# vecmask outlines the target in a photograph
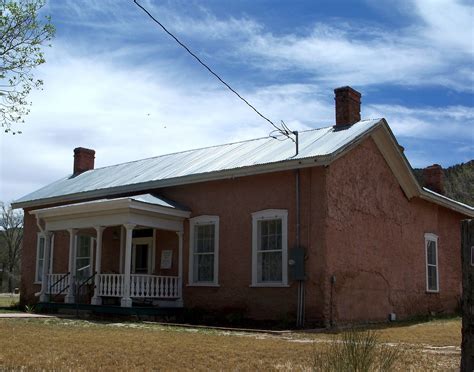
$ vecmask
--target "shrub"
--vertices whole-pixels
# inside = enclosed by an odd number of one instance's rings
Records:
[[[352,329],[341,334],[339,338],[320,351],[314,353],[314,362],[313,366],[315,371],[360,372],[388,371],[392,369],[394,364],[400,358],[400,350],[380,343],[376,332],[372,330],[358,331]]]

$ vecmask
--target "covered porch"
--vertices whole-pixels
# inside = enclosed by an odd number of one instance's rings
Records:
[[[44,239],[44,248],[41,279],[40,302],[49,302],[63,297],[65,303],[89,303],[93,305],[112,304],[116,302],[122,307],[130,307],[134,304],[144,304],[163,307],[182,307],[183,265],[183,228],[184,219],[190,217],[190,212],[175,203],[150,194],[100,200],[36,210],[29,212],[36,216],[38,226]],[[58,251],[68,249],[68,257],[67,264],[53,270],[51,263]],[[69,243],[61,245],[54,243],[54,235],[67,231]],[[157,257],[157,243],[166,242],[177,249],[163,249],[164,245],[158,250],[161,254]]]

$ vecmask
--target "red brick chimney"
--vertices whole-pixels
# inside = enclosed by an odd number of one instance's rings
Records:
[[[88,170],[94,169],[95,150],[79,147],[74,149],[74,160],[73,175],[77,175],[84,172]]]
[[[337,88],[334,90],[335,96],[336,126],[342,126],[351,125],[361,120],[360,112],[361,104],[361,94],[349,86]]]
[[[438,164],[434,164],[423,169],[424,186],[431,190],[436,192],[443,195],[445,191],[443,182],[444,176],[442,167]]]

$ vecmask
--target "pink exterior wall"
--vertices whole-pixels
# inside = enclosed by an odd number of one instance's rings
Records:
[[[328,167],[313,167],[300,170],[301,219],[301,245],[307,249],[306,316],[308,323],[329,323],[332,318],[335,322],[385,320],[391,311],[401,317],[434,311],[454,311],[460,291],[459,222],[463,216],[419,199],[408,201],[373,141],[368,139]],[[151,191],[187,206],[192,212],[192,217],[203,215],[218,215],[220,220],[219,263],[219,287],[188,287],[189,223],[184,222],[184,259],[183,298],[185,307],[225,311],[242,311],[250,318],[279,320],[295,318],[298,286],[293,281],[288,288],[251,288],[251,255],[252,213],[266,209],[288,209],[288,248],[294,248],[296,232],[295,185],[295,170],[167,188]],[[26,210],[22,271],[22,302],[36,302],[33,294],[41,288],[33,284],[36,253],[36,223]],[[162,275],[178,275],[178,241],[176,233],[156,230],[156,260],[155,273]],[[424,236],[425,231],[439,235],[439,262],[440,294],[426,294]],[[105,229],[102,262],[102,272],[119,272],[120,241],[113,238],[114,229],[120,234],[118,227]],[[67,272],[69,236],[67,232],[58,232],[55,239],[54,272]],[[169,270],[159,270],[161,249],[173,249],[173,267]],[[336,275],[336,282],[331,289],[331,275]]]
[[[291,283],[289,288],[251,288],[251,255],[252,213],[266,209],[288,209],[288,246],[291,250],[295,245],[295,226],[296,222],[295,199],[295,171],[289,171],[262,175],[176,187],[160,190],[161,195],[186,205],[192,212],[192,217],[203,215],[218,215],[220,220],[219,265],[219,287],[188,287],[189,225],[185,223],[184,248],[185,255],[184,266],[184,304],[188,307],[201,307],[225,311],[242,310],[250,317],[260,319],[286,319],[295,317],[296,311],[297,289],[296,283]],[[311,239],[311,234],[322,237],[324,215],[321,208],[324,185],[324,174],[322,168],[301,169],[301,244],[309,249],[310,254],[307,263],[315,268],[308,273],[307,294],[307,316],[310,321],[319,321],[322,315],[321,300],[323,293],[321,283],[321,269],[324,263],[317,257],[322,249],[323,239]]]
[[[431,312],[452,312],[456,309],[460,294],[461,271],[459,250],[460,244],[460,221],[464,216],[416,198],[409,202],[372,139],[368,139],[328,167],[327,180],[328,211],[326,243],[329,248],[328,263],[327,290],[331,292],[330,275],[336,275],[336,282],[333,289],[332,311],[335,322],[382,320],[388,319],[388,314],[394,312],[400,318]],[[439,294],[426,293],[426,271],[424,233],[433,233],[439,236]],[[326,298],[326,311],[329,318],[331,311],[331,300]]]

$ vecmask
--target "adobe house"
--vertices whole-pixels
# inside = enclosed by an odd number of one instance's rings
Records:
[[[400,319],[429,312],[452,313],[457,308],[461,290],[460,220],[474,217],[474,208],[442,196],[442,173],[436,165],[425,171],[431,189],[421,187],[385,119],[360,120],[361,94],[349,87],[335,89],[336,121],[335,126],[299,132],[297,155],[294,142],[276,140],[269,137],[170,154],[142,160],[94,169],[94,150],[75,148],[73,173],[16,201],[13,207],[25,209],[25,229],[22,263],[21,301],[25,303],[40,302],[90,303],[89,307],[114,306],[118,309],[149,307],[160,309],[199,308],[211,311],[242,311],[246,317],[260,320],[297,319],[298,324],[326,324]],[[85,295],[77,288],[90,288]]]

